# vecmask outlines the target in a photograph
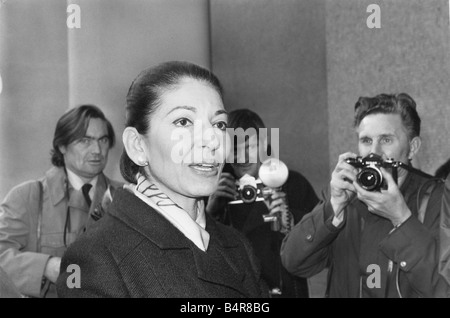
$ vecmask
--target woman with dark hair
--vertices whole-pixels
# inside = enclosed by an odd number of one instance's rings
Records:
[[[236,231],[216,222],[204,213],[204,199],[215,190],[226,153],[225,149],[227,120],[227,114],[223,105],[221,84],[211,72],[194,64],[183,62],[168,62],[142,71],[133,82],[128,92],[126,112],[126,127],[123,133],[124,152],[121,159],[121,173],[130,184],[116,193],[108,214],[95,225],[90,232],[70,247],[62,261],[62,274],[57,284],[59,297],[259,297],[265,296],[257,264],[248,241]],[[66,285],[71,273],[65,269],[74,264],[80,267],[81,279],[81,288],[71,288]]]

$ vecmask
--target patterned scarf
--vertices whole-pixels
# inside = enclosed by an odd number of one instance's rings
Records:
[[[206,251],[208,247],[210,237],[208,232],[205,230],[206,224],[204,201],[200,199],[197,203],[197,216],[195,221],[191,218],[189,214],[173,201],[157,187],[155,183],[148,179],[143,175],[139,173],[137,177],[137,184],[133,188],[134,194],[157,211],[163,216],[179,230],[201,250]]]

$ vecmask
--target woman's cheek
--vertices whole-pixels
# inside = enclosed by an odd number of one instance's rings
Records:
[[[192,155],[192,145],[193,137],[190,131],[184,128],[175,128],[170,134],[170,139],[167,140],[167,144],[170,149],[166,152],[170,153],[170,159],[173,163],[178,164],[184,163],[187,164],[192,163],[194,159]]]
[[[224,132],[220,139],[220,145],[216,152],[216,162],[221,163],[225,163],[230,155],[231,153],[231,139],[228,133]]]

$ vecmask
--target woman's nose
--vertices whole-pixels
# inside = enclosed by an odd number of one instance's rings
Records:
[[[203,135],[202,142],[202,146],[205,147],[209,148],[210,150],[214,151],[218,149],[220,145],[220,138],[214,128],[210,127],[206,131]]]
[[[214,151],[220,146],[220,141],[215,128],[213,126],[209,121],[199,120],[194,123],[194,141],[197,147],[204,148],[208,148]]]

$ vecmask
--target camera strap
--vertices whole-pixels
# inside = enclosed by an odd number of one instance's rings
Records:
[[[420,200],[420,204],[419,203],[417,204],[418,210],[418,220],[422,223],[424,223],[427,205],[433,191],[436,185],[436,182],[432,182],[430,186],[426,189],[421,200],[420,199],[420,190],[418,192],[418,202]],[[433,179],[428,181],[427,182],[427,183],[431,181],[436,181]],[[426,184],[425,182],[424,187]]]
[[[410,165],[406,164],[402,162],[396,162],[397,166],[402,168],[419,176],[429,179],[431,176],[428,174],[419,169],[415,168]],[[435,178],[431,179],[434,180],[435,180]]]
[[[43,185],[42,183],[39,179],[37,182],[39,195],[38,193],[38,211],[37,216],[36,237],[36,252],[39,253],[41,252],[41,238],[42,234],[41,232],[42,228],[43,208]]]

